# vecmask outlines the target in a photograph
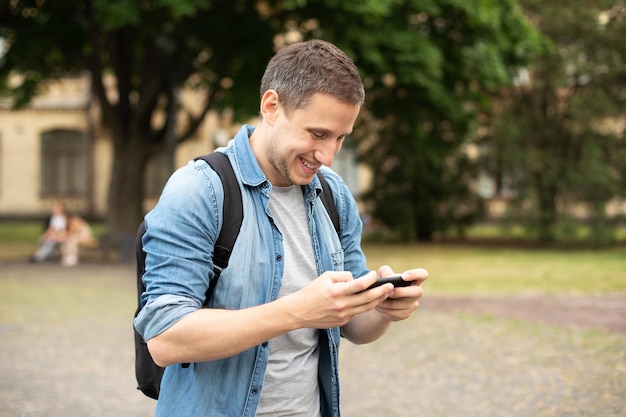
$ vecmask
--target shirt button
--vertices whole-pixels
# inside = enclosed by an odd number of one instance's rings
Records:
[[[282,254],[281,256],[280,254],[276,256],[276,260],[280,262],[281,260],[282,262]]]
[[[256,388],[252,388],[251,392],[253,396],[254,395],[257,395],[258,393],[258,389]]]

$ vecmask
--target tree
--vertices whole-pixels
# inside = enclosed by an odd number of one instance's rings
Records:
[[[334,40],[354,58],[363,75],[367,90],[367,102],[362,124],[354,135],[359,142],[360,157],[373,171],[373,183],[365,198],[372,203],[374,216],[399,233],[405,239],[431,240],[436,231],[443,231],[453,226],[461,228],[481,213],[481,202],[469,185],[476,181],[475,168],[462,147],[473,135],[477,118],[488,106],[488,94],[512,81],[513,68],[522,64],[535,47],[536,34],[513,1],[404,0],[400,1],[342,1],[308,2],[318,6],[311,15],[299,15],[301,19],[324,15],[323,23],[312,31],[311,36],[320,36]]]
[[[492,2],[474,1],[436,1],[425,7],[423,2],[417,2],[397,11],[394,18],[398,27],[404,22],[406,34],[398,33],[392,37],[380,73],[393,75],[391,81],[384,78],[375,84],[371,112],[385,121],[381,129],[381,140],[367,150],[372,159],[376,179],[370,196],[376,203],[377,211],[401,230],[406,230],[419,240],[431,240],[435,232],[445,231],[453,226],[459,230],[482,214],[482,202],[470,185],[476,181],[476,166],[469,158],[464,146],[475,132],[478,117],[489,105],[488,94],[510,82],[512,69],[521,64],[533,48],[533,33],[513,1]],[[406,41],[412,45],[411,49],[396,53]],[[409,19],[402,20],[408,11]],[[406,211],[405,217],[397,215]]]
[[[256,112],[257,88],[265,64],[273,53],[275,35],[287,33],[326,39],[337,44],[355,60],[366,83],[368,101],[359,131],[361,155],[374,171],[375,179],[370,197],[378,217],[395,228],[409,231],[408,235],[428,239],[454,221],[469,219],[477,205],[469,193],[470,165],[460,148],[472,132],[473,122],[487,101],[486,92],[508,81],[510,65],[515,65],[525,56],[530,29],[511,0],[493,2],[482,0],[330,0],[318,1],[296,0],[271,1],[237,0],[148,0],[140,2],[101,0],[40,0],[34,3],[12,0],[0,19],[1,35],[7,39],[9,47],[0,68],[0,79],[12,71],[24,74],[23,83],[11,91],[18,105],[26,104],[44,81],[88,70],[107,126],[111,129],[114,147],[113,174],[110,187],[108,227],[112,233],[132,234],[140,221],[143,171],[150,156],[165,149],[174,121],[177,85],[205,89],[207,97],[203,111],[190,115],[187,129],[174,139],[177,144],[189,137],[209,109],[215,106],[233,106],[241,118]],[[107,74],[114,76],[116,93],[108,96],[102,81]],[[154,126],[154,113],[170,115],[162,125]]]
[[[201,111],[187,114],[189,121],[185,130],[172,139],[175,145],[188,139],[212,107],[234,105],[242,117],[256,112],[252,103],[257,101],[258,84],[266,62],[273,53],[273,36],[276,31],[269,20],[260,16],[253,1],[156,0],[137,2],[95,0],[91,1],[58,0],[41,2],[12,1],[2,7],[3,12],[0,22],[0,35],[7,40],[8,48],[0,67],[0,78],[5,80],[3,93],[10,93],[14,98],[16,107],[25,105],[48,80],[89,72],[105,124],[110,130],[113,143],[113,165],[108,197],[108,229],[115,236],[134,234],[142,216],[143,177],[148,158],[166,150],[176,114],[186,109],[177,108],[176,89],[179,85],[206,90],[206,100]],[[8,92],[6,81],[11,72],[23,75],[21,83]],[[105,86],[105,76],[112,76],[115,81],[114,95]],[[159,113],[169,115],[161,125],[154,125],[154,114]]]
[[[494,129],[493,147],[505,175],[514,176],[521,172],[525,191],[520,197],[520,202],[531,200],[540,240],[545,243],[555,240],[557,227],[564,222],[569,206],[581,202],[586,203],[592,215],[593,239],[598,242],[612,240],[612,230],[607,223],[605,207],[609,200],[625,193],[624,181],[626,152],[623,128],[619,129],[619,120],[624,120],[626,105],[626,48],[623,39],[626,29],[624,1],[559,1],[545,2],[533,0],[525,0],[521,3],[534,24],[548,39],[549,45],[528,68],[528,81],[509,91]]]

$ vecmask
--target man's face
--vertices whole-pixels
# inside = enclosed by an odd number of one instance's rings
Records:
[[[330,166],[341,147],[346,135],[352,131],[354,123],[359,112],[360,106],[347,104],[339,101],[331,96],[323,94],[315,94],[306,105],[287,114],[278,100],[269,120],[268,134],[261,149],[261,155],[256,154],[267,177],[274,186],[304,185],[310,183],[322,165]]]

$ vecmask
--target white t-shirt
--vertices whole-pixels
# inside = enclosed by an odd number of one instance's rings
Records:
[[[50,222],[50,226],[54,231],[58,232],[62,232],[66,230],[67,226],[67,221],[65,215],[56,214],[51,216]]]
[[[318,369],[319,353],[318,348],[319,330],[306,328],[296,330],[280,336],[269,341],[270,349],[269,360],[256,416],[280,416],[285,415],[307,417],[320,417],[320,399],[318,379]],[[289,187],[273,187],[270,198],[269,208],[277,227],[283,236],[284,260],[284,271],[278,297],[293,293],[304,287],[317,277],[317,273],[302,190],[299,185]]]

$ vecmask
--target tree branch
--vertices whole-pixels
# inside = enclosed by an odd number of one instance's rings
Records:
[[[183,143],[185,141],[193,134],[202,122],[206,115],[213,105],[215,96],[221,90],[218,88],[214,88],[210,90],[208,95],[204,106],[200,114],[196,117],[191,117],[191,122],[188,128],[177,140],[177,144]]]

